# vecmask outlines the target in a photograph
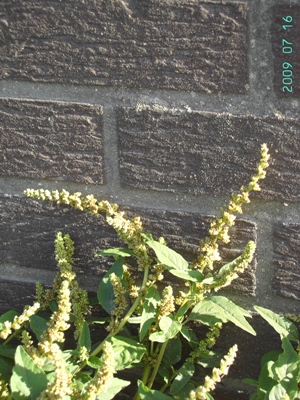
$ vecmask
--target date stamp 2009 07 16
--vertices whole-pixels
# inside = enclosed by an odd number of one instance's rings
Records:
[[[275,7],[274,18],[274,23],[272,31],[272,44],[274,59],[274,88],[277,95],[281,97],[291,97],[300,96],[300,54],[299,50],[300,36],[299,26],[300,16],[300,6],[286,5]]]

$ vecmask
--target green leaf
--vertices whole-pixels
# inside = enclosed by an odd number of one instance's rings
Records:
[[[149,340],[162,343],[176,336],[179,331],[181,330],[182,326],[182,325],[179,321],[173,320],[169,317],[165,316],[163,316],[159,322],[159,326],[161,330],[162,331],[156,332],[155,332],[149,336]]]
[[[274,328],[276,332],[280,334],[281,338],[286,337],[290,340],[299,343],[299,333],[297,327],[290,321],[286,318],[282,316],[277,314],[270,310],[259,306],[254,306],[254,309]]]
[[[245,315],[249,316],[250,314],[245,310],[238,306],[230,300],[225,297],[221,296],[212,296],[207,300],[201,301],[194,307],[188,319],[202,322],[206,324],[209,316],[213,320],[224,322],[230,321],[242,329],[253,335],[256,335],[255,331],[247,321],[244,316]]]
[[[88,325],[86,321],[84,321],[82,325],[80,335],[78,341],[78,345],[82,347],[82,346],[86,347],[89,352],[91,349],[91,343],[90,330]]]
[[[131,382],[130,381],[126,381],[115,377],[113,377],[108,383],[106,387],[105,392],[100,393],[96,398],[98,400],[109,400],[114,399],[116,394],[120,392],[123,388],[127,387]]]
[[[169,269],[168,267],[170,273],[175,276],[184,280],[195,282],[201,282],[203,279],[203,275],[200,271],[196,270],[188,269],[189,270],[185,270]]]
[[[111,273],[115,273],[116,276],[121,277],[122,277],[123,273],[123,263],[124,259],[122,257],[116,260],[116,261],[108,271],[103,278],[101,282],[98,290],[97,295],[99,302],[104,309],[104,310],[110,314],[113,309],[115,308],[114,299],[114,294],[113,287],[110,281],[109,277]]]
[[[152,323],[156,318],[157,310],[157,305],[160,300],[160,296],[158,291],[155,287],[150,287],[146,295],[143,307],[142,315],[141,318],[140,329],[139,338],[141,342],[144,338]]]
[[[10,379],[12,374],[12,370],[14,365],[14,361],[10,358],[5,358],[7,357],[0,356],[0,375],[1,379],[7,382],[9,382]]]
[[[259,386],[257,395],[258,399],[265,399],[264,395],[262,394],[266,393],[269,393],[273,386],[277,384],[277,381],[271,378],[270,371],[274,361],[268,361],[262,367],[258,381],[258,386]]]
[[[169,269],[181,270],[182,271],[187,271],[189,266],[187,261],[179,254],[173,250],[162,244],[156,241],[148,241],[147,244],[150,247],[154,250],[159,261],[163,264]]]
[[[268,399],[269,400],[278,400],[283,398],[287,393],[283,386],[280,383],[274,386],[273,386],[269,394]]]
[[[192,390],[195,390],[195,385],[190,382],[186,384],[180,391],[173,395],[173,399],[175,400],[179,400],[188,399],[191,397],[189,395]]]
[[[197,364],[200,365],[205,368],[212,368],[216,367],[220,365],[220,362],[223,357],[223,356],[221,353],[210,350],[205,350],[205,351],[199,353],[199,359],[197,360]]]
[[[19,316],[19,313],[13,310],[11,310],[1,315],[0,320],[0,332],[3,328],[3,325],[5,321],[13,322],[15,316]]]
[[[46,390],[47,384],[47,379],[46,375],[40,367],[36,365],[31,357],[25,351],[22,346],[18,346],[16,350],[15,359],[15,365],[13,369],[13,374],[11,378],[10,384],[14,400],[36,399],[42,391]]]
[[[193,363],[186,361],[181,367],[178,371],[176,376],[174,379],[170,388],[170,394],[175,394],[178,392],[189,382],[193,375],[195,371],[195,367]]]
[[[91,356],[88,358],[87,365],[88,365],[92,368],[95,369],[99,369],[101,367],[102,363],[101,359],[95,356]]]
[[[6,345],[0,344],[0,355],[9,358],[14,359],[15,355],[15,353],[16,349],[8,346]]]
[[[141,232],[140,234],[146,241],[146,243],[149,239],[151,241],[153,240],[153,236],[152,235],[150,232]]]
[[[138,381],[138,392],[140,396],[141,400],[172,400],[172,398],[164,394],[159,391],[155,390],[151,390],[147,387],[140,381]]]
[[[110,248],[112,249],[107,249],[100,252],[96,254],[97,258],[99,256],[112,256],[125,257],[129,257],[133,255],[133,251],[129,249],[125,248]]]
[[[181,341],[178,337],[169,341],[162,360],[162,365],[164,365],[170,367],[170,365],[174,365],[180,361],[182,356],[182,345]]]
[[[259,385],[258,381],[250,378],[246,378],[242,380],[244,381],[242,382],[244,382],[250,385],[257,386],[255,387],[259,386]]]
[[[297,353],[294,349],[289,340],[285,336],[282,340],[282,347],[284,351],[279,355],[278,360],[274,362],[271,369],[274,375],[278,381],[282,381],[289,382],[294,381],[296,388],[298,382],[297,378],[300,371],[300,359]]]
[[[139,363],[141,360],[146,350],[145,346],[135,340],[119,336],[114,336],[109,339],[110,343],[112,344],[115,358],[116,366],[115,365],[116,370],[122,370],[130,367],[135,363]]]
[[[38,315],[34,315],[32,316],[31,316],[29,321],[30,323],[30,327],[35,334],[38,340],[40,341],[40,338],[43,333],[48,329],[48,324],[47,326],[48,320]]]

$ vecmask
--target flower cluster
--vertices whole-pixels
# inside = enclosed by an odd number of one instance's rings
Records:
[[[221,257],[220,256],[218,242],[228,243],[230,239],[228,232],[230,227],[234,225],[236,217],[232,213],[242,213],[242,205],[250,202],[249,197],[249,193],[252,191],[259,191],[260,189],[258,181],[265,178],[266,174],[265,170],[268,166],[269,155],[267,146],[264,143],[261,148],[261,158],[257,166],[257,174],[253,176],[247,187],[241,187],[239,194],[233,194],[232,199],[229,203],[227,209],[222,210],[221,216],[213,220],[209,232],[210,236],[200,242],[199,255],[196,260],[192,263],[192,267],[198,269],[202,272],[206,269],[213,270],[215,261],[220,261]]]
[[[86,292],[80,288],[76,279],[76,275],[73,268],[74,243],[68,234],[63,236],[61,232],[59,232],[56,237],[55,242],[55,257],[58,264],[59,271],[54,280],[53,288],[46,290],[43,289],[41,284],[37,283],[36,293],[37,299],[40,303],[42,309],[46,309],[49,305],[50,301],[56,300],[62,283],[65,279],[69,282],[70,296],[72,307],[72,311],[74,315],[75,319],[74,323],[76,328],[74,335],[75,339],[78,338],[82,324],[84,320],[84,316],[88,313],[89,307],[88,296]]]
[[[220,382],[223,376],[228,374],[229,368],[233,363],[236,356],[237,350],[237,345],[234,345],[220,362],[220,368],[213,368],[212,375],[211,377],[207,376],[205,378],[204,386],[200,386],[196,389],[191,391],[189,397],[190,395],[190,400],[206,400],[207,398],[206,394],[211,391],[215,390],[216,383]]]
[[[109,382],[113,377],[115,370],[114,365],[115,367],[114,354],[113,349],[111,343],[105,341],[103,348],[103,353],[101,359],[102,363],[100,368],[97,371],[85,389],[85,394],[80,398],[83,400],[95,400],[100,393],[104,392]]]
[[[28,197],[52,201],[61,204],[68,205],[86,212],[90,212],[96,215],[103,212],[106,216],[107,223],[115,229],[119,236],[133,251],[138,263],[140,269],[143,270],[151,265],[152,260],[149,256],[145,242],[145,238],[141,235],[142,231],[142,224],[140,217],[136,217],[131,220],[124,218],[124,213],[118,211],[118,205],[109,203],[108,201],[104,201],[98,202],[93,195],[83,196],[78,192],[71,194],[67,191],[63,189],[61,192],[41,189],[37,190],[32,189],[28,189],[23,192]]]
[[[215,345],[216,341],[216,340],[220,335],[220,334],[222,327],[222,323],[217,323],[210,327],[205,339],[201,340],[197,348],[191,352],[189,359],[189,361],[193,363],[196,358],[200,358],[207,353],[208,349],[210,349]]]
[[[58,310],[54,312],[48,324],[48,328],[43,333],[38,344],[38,351],[36,359],[40,358],[41,359],[45,358],[51,361],[55,368],[55,379],[51,382],[48,383],[46,390],[41,393],[38,400],[56,400],[64,398],[67,395],[71,394],[70,384],[71,382],[72,376],[67,369],[67,363],[64,357],[63,353],[58,344],[64,342],[64,333],[70,326],[68,323],[70,317],[71,309],[69,283],[66,279],[61,284],[59,295]]]
[[[111,273],[109,277],[111,283],[113,288],[114,296],[114,301],[115,307],[113,311],[112,309],[111,315],[112,315],[118,320],[122,318],[123,314],[126,309],[128,305],[125,297],[126,293],[126,289],[123,286],[120,278],[113,273]]]
[[[9,394],[8,383],[3,380],[0,380],[0,398],[3,399],[7,399],[9,398]]]
[[[171,286],[166,286],[168,287],[165,287],[162,293],[162,299],[159,301],[158,306],[158,318],[159,320],[162,316],[166,316],[170,314],[175,311],[175,299],[173,295],[173,290]]]
[[[27,322],[29,321],[30,317],[36,313],[39,309],[41,305],[37,302],[32,305],[33,306],[26,306],[23,312],[20,316],[15,316],[13,320],[13,322],[7,321],[4,322],[0,333],[0,338],[5,339],[11,334],[13,330],[17,331],[18,330]]]

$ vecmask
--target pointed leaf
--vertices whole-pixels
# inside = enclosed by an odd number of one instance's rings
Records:
[[[256,335],[255,331],[247,321],[244,316],[245,314],[248,315],[247,311],[238,306],[230,300],[225,297],[221,296],[212,296],[207,300],[201,301],[195,306],[190,315],[188,319],[202,322],[207,324],[221,321],[224,322],[231,321],[237,326],[251,334]]]
[[[251,315],[244,309],[225,297],[221,296],[212,296],[208,299],[214,303],[222,309],[229,321],[233,322],[237,326],[251,334],[256,336],[256,332],[254,330],[245,318],[244,315],[251,317]]]
[[[34,315],[30,317],[30,327],[35,334],[38,340],[40,340],[40,338],[44,331],[46,331],[48,328],[48,320],[38,315]]]
[[[124,259],[122,257],[116,260],[116,261],[108,271],[103,278],[100,284],[97,294],[98,299],[101,305],[104,309],[104,310],[110,314],[113,309],[115,308],[114,299],[114,293],[112,285],[110,281],[109,277],[111,273],[115,273],[116,276],[121,277],[122,277],[123,273],[123,263]]]
[[[129,249],[125,248],[111,248],[102,251],[96,254],[97,258],[99,256],[112,256],[125,257],[129,257],[133,255],[133,251]]]
[[[109,339],[113,347],[114,354],[116,365],[116,370],[120,370],[131,367],[131,365],[135,363],[139,363],[143,356],[146,351],[145,346],[135,340],[119,336],[114,336]]]
[[[15,365],[13,369],[13,374],[11,378],[10,384],[14,400],[36,399],[42,391],[46,390],[47,384],[47,378],[45,373],[40,367],[36,365],[32,358],[26,353],[22,346],[18,346],[16,350],[15,361]]]
[[[280,335],[282,337],[286,337],[290,340],[298,343],[299,339],[299,333],[297,327],[290,321],[286,318],[282,316],[277,314],[270,310],[262,307],[256,306],[254,306],[254,308]]]
[[[181,270],[184,271],[188,270],[188,262],[179,254],[173,250],[162,244],[156,241],[153,241],[149,240],[146,244],[154,250],[159,261],[163,264],[169,269]]]
[[[155,390],[151,390],[140,381],[138,381],[138,391],[141,400],[172,400],[172,398],[164,394],[159,391]]]
[[[170,269],[168,268],[170,273],[175,276],[188,281],[197,282],[201,282],[203,279],[203,274],[199,271],[190,269],[186,270]]]
[[[171,395],[175,394],[181,390],[189,381],[192,377],[195,371],[195,367],[193,363],[186,361],[180,368],[175,378],[174,379],[170,388],[170,393]]]
[[[100,393],[96,398],[98,400],[110,400],[114,399],[116,394],[120,392],[123,388],[127,387],[131,382],[114,377],[108,382],[108,383],[105,389],[105,392]]]
[[[91,343],[90,330],[88,325],[86,321],[84,321],[82,325],[80,335],[78,341],[79,346],[85,346],[89,352],[91,349]]]

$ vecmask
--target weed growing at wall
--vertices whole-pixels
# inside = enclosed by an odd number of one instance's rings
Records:
[[[74,244],[68,235],[57,234],[55,245],[55,252],[59,270],[52,289],[46,290],[38,283],[37,288],[37,301],[33,306],[25,308],[22,314],[10,311],[0,317],[0,337],[4,340],[0,347],[1,367],[0,393],[2,399],[93,399],[110,400],[132,383],[121,374],[128,369],[138,375],[135,390],[134,400],[156,400],[210,399],[217,383],[227,374],[236,356],[238,350],[236,345],[229,349],[227,354],[220,356],[212,350],[223,324],[230,322],[254,336],[255,332],[247,320],[251,315],[226,297],[215,294],[222,288],[228,285],[242,273],[252,260],[255,249],[255,242],[249,242],[240,256],[219,269],[215,268],[216,261],[220,261],[219,243],[230,241],[228,230],[235,222],[234,213],[241,213],[243,204],[249,203],[249,192],[259,189],[258,180],[264,179],[269,157],[267,147],[263,144],[257,173],[246,187],[242,187],[240,193],[233,195],[227,207],[211,224],[208,237],[200,243],[198,257],[190,264],[179,254],[168,247],[163,238],[155,239],[151,233],[144,231],[140,217],[127,220],[117,205],[103,201],[99,202],[91,195],[84,197],[79,193],[70,194],[66,191],[26,190],[26,196],[69,206],[96,215],[104,212],[108,224],[112,226],[124,243],[124,248],[104,249],[98,256],[113,257],[115,261],[100,283],[96,299],[108,315],[104,319],[91,316],[87,293],[79,288],[73,268]],[[174,293],[172,286],[159,285],[169,273],[181,282],[179,293]],[[206,337],[200,341],[194,328],[195,322],[207,327]],[[76,345],[68,347],[65,334],[73,328]],[[142,275],[141,282],[134,278],[132,259]],[[203,380],[199,380],[199,369],[209,366],[209,372]],[[92,330],[101,337],[106,333],[104,340],[92,342]],[[182,351],[182,344],[188,344],[190,351],[186,356]]]
[[[267,353],[262,357],[261,364],[261,372],[258,381],[247,379],[245,381],[257,387],[256,392],[251,396],[251,400],[259,400],[270,399],[287,400],[300,399],[299,382],[300,384],[300,348],[299,333],[297,328],[290,319],[300,322],[300,318],[291,315],[286,317],[279,315],[268,309],[262,307],[254,306],[255,310],[280,334],[282,345],[282,350],[274,350]]]

